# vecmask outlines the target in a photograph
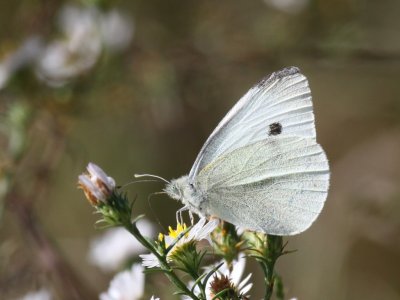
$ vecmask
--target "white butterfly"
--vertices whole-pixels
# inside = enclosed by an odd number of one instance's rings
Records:
[[[203,216],[214,216],[244,228],[276,235],[294,235],[307,229],[319,215],[326,199],[329,185],[329,165],[323,149],[316,141],[316,136],[311,94],[306,77],[294,66],[274,73],[262,80],[244,95],[222,120],[204,144],[194,163],[189,175],[173,180],[166,185],[165,192],[174,199],[180,200],[184,204],[184,208]]]

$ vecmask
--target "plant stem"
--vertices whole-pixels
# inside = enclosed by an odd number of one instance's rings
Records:
[[[274,267],[277,260],[283,253],[283,248],[282,237],[278,236],[268,235],[267,238],[267,250],[265,258],[261,263],[262,269],[263,267],[265,286],[266,290],[264,298],[265,300],[269,300],[273,293],[275,281]]]
[[[201,279],[198,283],[199,289],[200,287],[201,294],[204,299],[206,299],[205,285],[201,282]],[[197,272],[193,274],[191,274],[192,278],[196,281],[200,276]]]
[[[169,280],[179,288],[183,292],[190,297],[195,300],[200,300],[193,292],[188,289],[185,283],[180,280],[180,279],[171,268],[168,264],[165,257],[159,254],[157,250],[154,247],[147,239],[142,236],[135,223],[124,226],[141,244],[152,252],[156,256],[160,263],[161,268],[165,273]]]

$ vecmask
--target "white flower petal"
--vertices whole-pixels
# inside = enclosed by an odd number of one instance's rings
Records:
[[[24,296],[18,299],[21,300],[51,300],[52,298],[52,296],[49,290],[45,289],[41,289],[41,290],[29,292]]]
[[[113,51],[118,51],[122,50],[128,46],[132,39],[134,27],[130,19],[126,16],[115,10],[113,10],[103,15],[100,21],[100,28],[103,40],[103,41],[108,48]]]
[[[242,277],[245,266],[246,258],[244,254],[240,253],[239,255],[239,259],[232,262],[233,266],[232,267],[232,271],[231,273],[225,260],[222,260],[212,265],[205,268],[205,272],[210,272],[214,268],[220,264],[223,263],[219,268],[216,273],[222,276],[227,276],[238,289],[241,293],[245,294],[252,288],[252,283],[246,284],[249,280],[252,275],[253,274],[249,274],[245,279],[241,281],[241,277]],[[211,293],[211,286],[212,278],[210,278],[206,284],[207,295]]]
[[[196,238],[199,232],[201,232],[201,230],[203,227],[206,221],[207,220],[203,217],[192,227],[188,234],[188,240],[197,240],[197,238]]]
[[[111,189],[115,189],[116,184],[114,179],[113,178],[108,176],[107,178],[108,180],[108,186],[111,187],[113,188]]]
[[[107,230],[103,235],[92,240],[91,243],[88,257],[90,262],[105,271],[114,271],[120,267],[125,261],[131,257],[145,252],[146,250],[126,229],[120,227]],[[155,232],[153,224],[145,219],[140,219],[137,223],[138,229],[144,236],[153,237]]]
[[[243,274],[245,268],[246,260],[245,255],[241,253],[239,256],[238,260],[235,260],[231,263],[233,263],[232,274],[231,272],[230,277],[235,286],[238,286],[239,283]]]
[[[79,175],[78,180],[79,178],[79,183],[84,186],[91,190],[93,188],[94,184],[91,180],[86,174],[81,174],[83,175]]]
[[[219,222],[220,221],[216,219],[212,219],[214,220],[211,220],[205,225],[204,226],[198,234],[197,236],[197,240],[199,240],[206,239],[214,229],[218,226]]]
[[[115,181],[104,172],[100,167],[95,164],[90,162],[87,167],[87,169],[90,175],[97,178],[101,181],[106,184],[109,189],[112,190],[115,188]]]
[[[98,28],[97,14],[94,10],[88,9],[81,9],[76,7],[68,6],[62,10],[59,18],[61,29],[64,34],[63,38],[54,41],[49,44],[42,53],[37,63],[36,72],[39,78],[43,80],[50,85],[56,87],[61,86],[68,82],[72,78],[82,74],[92,68],[97,61],[101,53],[102,47],[102,41],[100,31]]]
[[[284,12],[287,13],[295,14],[300,12],[308,6],[309,0],[264,0],[266,4],[267,4],[274,7],[275,8]]]
[[[105,201],[106,200],[106,196],[92,180],[86,175],[81,175],[78,177],[81,185],[83,186],[92,193],[95,198],[100,199],[98,200]]]
[[[130,270],[121,272],[116,275],[112,280],[109,287],[108,291],[101,294],[100,296],[100,300],[138,300],[143,296],[144,292],[144,278],[143,267],[138,264],[134,264]]]
[[[8,81],[13,75],[14,73],[32,63],[36,60],[42,50],[43,45],[41,39],[35,36],[32,36],[25,41],[20,47],[13,52],[8,54],[0,63],[0,90],[5,87]]]
[[[243,288],[250,279],[252,275],[251,273],[247,276],[246,277],[246,278],[241,281],[237,286],[239,290],[242,290]],[[250,285],[252,285],[251,283]]]
[[[166,245],[170,245],[175,242],[176,239],[171,237],[168,235],[166,236],[164,236],[165,241]],[[181,241],[183,239],[182,237]]]
[[[142,254],[138,256],[141,258],[142,258],[142,265],[147,268],[151,268],[158,267],[160,266],[159,262],[157,258],[154,254],[150,253],[152,254]]]
[[[136,289],[137,297],[140,298],[144,293],[145,280],[144,269],[140,264],[134,264],[132,267],[132,276],[135,280],[136,285]]]
[[[247,283],[250,279],[252,275],[251,272],[247,277],[240,282],[237,287],[241,294],[245,295],[249,292],[253,285],[253,283],[251,283],[247,284]]]
[[[249,283],[249,284],[245,286],[240,289],[239,290],[241,294],[245,295],[249,292],[253,285],[253,283]]]

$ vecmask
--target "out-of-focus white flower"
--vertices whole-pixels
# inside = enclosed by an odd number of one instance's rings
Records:
[[[92,205],[97,206],[100,202],[105,202],[111,195],[115,188],[115,182],[113,178],[108,176],[100,167],[93,163],[89,163],[87,167],[87,172],[79,176],[79,180],[78,184],[80,188],[82,188],[87,198]]]
[[[111,12],[104,13],[100,21],[100,28],[104,44],[109,50],[114,51],[120,51],[126,48],[130,43],[132,39],[133,35],[134,27],[132,21],[126,16],[122,14],[116,10],[109,11]]]
[[[38,63],[37,71],[38,77],[51,86],[57,87],[65,85],[69,80],[84,73],[93,67],[99,57],[101,48],[96,38],[85,38],[80,34],[70,41],[56,41],[47,46]],[[74,49],[74,44],[80,39],[84,41],[79,49]]]
[[[4,88],[8,81],[12,76],[16,72],[20,69],[32,63],[38,56],[42,49],[42,43],[40,38],[35,36],[26,40],[15,52],[10,54],[6,56],[4,60],[0,62],[0,89]]]
[[[52,298],[51,292],[46,289],[41,289],[41,290],[29,292],[24,296],[19,299],[21,300],[51,300]]]
[[[143,272],[143,267],[139,264],[134,264],[130,270],[124,271],[117,274],[111,281],[107,292],[102,293],[100,296],[100,300],[135,300],[139,299],[143,296],[144,292],[144,288],[145,276]]]
[[[85,8],[80,8],[69,5],[62,9],[59,18],[59,25],[64,37],[49,44],[41,56],[37,64],[37,72],[38,76],[52,86],[61,86],[65,84],[70,80],[90,70],[98,60],[104,47],[113,50],[122,50],[130,43],[133,33],[133,26],[128,17],[122,15],[115,10],[105,13],[99,11],[93,7]]]
[[[287,13],[293,13],[293,14],[301,12],[307,5],[309,1],[310,0],[264,0],[265,3],[277,9]]]
[[[214,281],[224,277],[230,280],[229,281],[238,292],[238,293],[242,295],[246,295],[250,290],[253,284],[248,282],[252,275],[251,273],[242,280],[243,273],[245,268],[246,259],[244,254],[240,254],[238,260],[234,260],[232,263],[232,267],[230,270],[227,264],[224,260],[205,268],[205,272],[207,273],[214,269],[214,268],[222,263],[222,265],[206,283],[206,293],[207,299],[213,299],[213,292],[211,286]],[[195,294],[201,293],[198,285],[193,289]],[[191,290],[194,284],[194,283],[192,280],[188,285]],[[190,298],[184,297],[183,299],[187,300]]]
[[[154,295],[153,295],[150,300],[160,300],[160,298],[155,298]]]
[[[129,258],[144,252],[145,248],[125,229],[121,227],[118,227],[107,230],[105,234],[93,240],[90,247],[89,254],[89,259],[91,263],[99,267],[104,271],[114,271],[117,269]],[[137,222],[137,226],[142,235],[149,237],[153,237],[155,233],[154,227],[152,223],[145,219],[141,219]]]
[[[59,19],[59,24],[64,35],[63,39],[54,41],[48,45],[38,61],[37,70],[38,76],[52,86],[62,86],[70,79],[87,71],[96,63],[101,52],[101,34],[97,24],[98,12],[93,9],[81,9],[71,6],[67,6],[62,9]]]
[[[178,242],[176,241],[180,236],[186,229],[186,225],[184,223],[183,225],[178,223],[177,228],[175,230],[169,227],[169,234],[165,236],[161,234],[159,236],[159,241],[165,241],[166,248],[173,243],[177,242],[173,247],[168,253],[167,260],[173,254],[176,249],[189,242],[194,241],[199,241],[205,239],[209,239],[210,233],[219,225],[219,220],[215,219],[211,220],[206,223],[207,219],[203,217],[192,227],[190,231],[180,238]],[[159,262],[157,258],[154,254],[144,254],[140,256],[144,267],[151,268],[159,266]]]

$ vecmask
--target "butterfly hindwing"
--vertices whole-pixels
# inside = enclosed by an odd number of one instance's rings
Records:
[[[319,214],[326,199],[329,183],[329,168],[326,156],[320,145],[316,143],[315,139],[296,136],[276,136],[234,150],[218,158],[201,170],[196,179],[196,184],[200,191],[206,195],[205,206],[207,214],[217,216],[227,221],[245,228],[277,235],[292,235],[303,231],[309,227]]]

